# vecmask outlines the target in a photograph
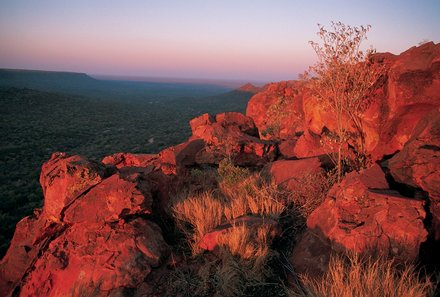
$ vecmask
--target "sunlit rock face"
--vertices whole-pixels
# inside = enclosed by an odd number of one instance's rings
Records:
[[[148,280],[169,277],[168,264],[175,268],[188,266],[190,262],[181,251],[182,234],[178,234],[170,203],[173,194],[181,194],[192,181],[191,173],[205,174],[205,168],[215,172],[220,161],[227,158],[235,165],[245,166],[275,183],[283,191],[292,193],[305,192],[304,176],[325,176],[334,165],[327,155],[335,151],[328,141],[336,126],[334,116],[328,108],[324,107],[303,82],[288,81],[267,85],[251,98],[246,115],[230,112],[215,115],[204,114],[190,121],[192,135],[186,142],[167,148],[157,154],[116,153],[98,162],[79,156],[56,153],[42,166],[40,181],[45,198],[43,207],[19,222],[8,252],[0,263],[0,292],[8,296],[139,296],[156,286]],[[362,115],[365,132],[365,142],[369,161],[366,169],[348,174],[328,192],[324,193],[311,214],[303,215],[301,227],[305,232],[297,237],[289,260],[297,272],[319,275],[325,272],[331,254],[335,252],[354,251],[367,254],[382,253],[401,261],[416,260],[423,242],[440,240],[440,109],[440,44],[430,43],[409,49],[400,55],[378,54],[373,58],[386,66],[387,72],[375,88],[371,103]],[[294,232],[283,211],[279,219],[247,214],[221,224],[203,236],[196,246],[206,251],[200,257],[208,260],[216,257],[220,238],[227,237],[235,225],[250,227],[253,232],[262,226],[270,226],[270,238],[281,242]],[[217,175],[210,179],[210,190],[220,190]],[[200,192],[206,190],[199,184],[191,189]],[[342,148],[349,151],[352,143],[347,142]],[[251,86],[246,86],[244,91],[256,90]]]
[[[426,214],[424,209],[425,201],[400,195],[397,191],[390,189],[383,171],[377,164],[359,173],[355,172],[348,174],[342,182],[331,189],[327,198],[307,219],[308,230],[292,253],[291,262],[301,272],[324,273],[330,252],[354,251],[358,253],[391,255],[395,258],[404,261],[417,259],[420,246],[427,238],[428,234],[424,225]]]
[[[135,156],[130,156],[130,163],[138,166],[114,167],[90,161],[82,157],[58,153],[42,166],[41,182],[45,196],[45,203],[42,211],[36,211],[34,215],[23,219],[18,225],[9,250],[0,263],[0,290],[4,293],[15,291],[22,296],[80,296],[94,294],[98,296],[106,296],[115,290],[122,288],[134,288],[140,284],[153,268],[158,266],[169,253],[169,248],[163,238],[161,228],[147,217],[153,214],[153,192],[156,199],[161,199],[161,186],[157,177],[150,167],[140,167],[141,163],[135,160]],[[145,160],[141,155],[138,160]]]
[[[362,124],[365,135],[365,148],[373,160],[380,160],[383,156],[392,154],[402,149],[406,142],[411,136],[418,122],[428,113],[440,105],[440,45],[430,42],[417,47],[413,47],[397,56],[389,53],[383,54],[377,54],[372,58],[378,63],[382,63],[386,70],[383,76],[374,87],[368,106],[362,113]],[[329,147],[322,147],[322,137],[329,131],[336,131],[336,125],[334,113],[329,107],[324,105],[304,83],[293,81],[268,84],[262,92],[253,95],[249,103],[245,114],[254,120],[261,137],[265,139],[288,140],[296,140],[300,134],[304,134],[297,143],[296,152],[289,155],[298,157],[315,156],[329,151]],[[344,122],[349,122],[350,118],[345,118]]]
[[[416,127],[413,135],[405,145],[402,150],[387,162],[391,174],[395,181],[412,187],[421,189],[428,194],[429,203],[429,207],[432,217],[432,231],[436,240],[440,240],[440,111],[434,110],[422,119]]]

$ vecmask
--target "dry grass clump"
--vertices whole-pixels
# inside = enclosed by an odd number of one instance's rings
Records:
[[[253,228],[251,228],[245,225],[234,225],[229,232],[220,235],[218,239],[219,245],[227,248],[233,256],[238,256],[243,259],[265,259],[269,252],[271,238],[270,237],[271,227],[267,225],[264,225]]]
[[[288,199],[288,204],[293,204],[293,205],[303,218],[307,218],[319,205],[321,205],[330,189],[336,181],[336,174],[333,172],[326,173],[307,174],[296,180],[297,187],[292,188]]]
[[[218,171],[220,192],[210,190],[204,192],[182,191],[181,196],[172,206],[172,210],[180,228],[189,236],[193,251],[196,255],[200,250],[198,244],[204,235],[224,223],[230,222],[239,217],[246,215],[257,215],[263,217],[277,218],[286,209],[281,199],[285,199],[274,183],[270,183],[264,180],[258,175],[252,175],[249,170],[235,166],[229,161],[222,161]],[[263,229],[258,230],[258,236],[252,236],[252,240],[245,235],[250,231],[234,225],[231,232],[227,232],[228,242],[224,244],[245,258],[252,254],[260,254],[263,247],[268,245]],[[236,247],[247,243],[246,247]],[[198,176],[203,175],[198,172]],[[259,238],[264,238],[263,242]]]
[[[165,282],[166,287],[161,296],[182,296],[194,297],[215,296],[219,297],[254,296],[260,296],[263,294],[249,294],[250,289],[264,283],[262,274],[253,272],[244,264],[242,260],[234,256],[227,251],[223,251],[221,255],[213,260],[209,260],[198,256],[194,259],[198,263],[194,263],[184,269],[180,269],[173,271],[166,277]]]
[[[226,218],[230,220],[237,217],[248,214],[260,215],[260,216],[277,218],[285,209],[285,192],[279,190],[276,184],[261,177],[260,174],[253,174],[247,169],[234,166],[230,160],[225,159],[219,163],[219,187],[221,191],[229,200],[229,206],[225,210]]]
[[[379,296],[390,297],[422,297],[429,296],[432,292],[433,284],[429,277],[422,277],[417,271],[414,265],[408,264],[402,264],[398,265],[391,259],[387,259],[382,257],[374,258],[368,258],[362,257],[356,254],[351,254],[346,257],[340,256],[333,256],[330,262],[328,272],[324,275],[322,279],[316,280],[305,277],[302,280],[308,296],[325,297]]]
[[[192,238],[191,243],[194,252],[199,252],[198,243],[205,234],[211,231],[222,223],[224,215],[224,207],[222,202],[211,192],[204,192],[199,194],[193,194],[179,201],[177,201],[173,207],[173,213],[175,218],[176,218],[180,228]],[[184,222],[189,223],[191,226],[190,231],[184,224]]]

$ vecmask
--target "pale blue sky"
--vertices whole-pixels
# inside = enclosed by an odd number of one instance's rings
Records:
[[[78,1],[49,0],[30,1],[14,0],[8,1],[0,0],[0,68],[18,68],[74,71],[98,74],[200,78],[240,79],[274,81],[285,79],[293,79],[315,61],[315,54],[307,41],[316,40],[317,22],[328,26],[332,20],[352,25],[372,24],[367,45],[373,45],[377,50],[399,53],[424,40],[440,41],[440,1],[429,0],[407,1],[362,1],[350,0],[326,1],[244,0],[128,1]]]

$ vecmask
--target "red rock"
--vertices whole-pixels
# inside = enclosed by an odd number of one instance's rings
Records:
[[[122,287],[129,288],[136,288],[150,272],[152,267],[158,266],[163,258],[168,254],[168,248],[161,235],[160,229],[153,223],[141,219],[137,219],[126,224],[107,225],[95,224],[75,224],[50,244],[47,250],[35,263],[27,278],[25,283],[20,292],[21,296],[64,296],[71,295],[76,296],[90,294],[103,295],[107,296],[114,290]]]
[[[302,107],[304,114],[305,127],[313,134],[319,135],[323,132],[324,127],[332,131],[336,131],[337,127],[336,119],[335,114],[330,107],[325,105],[322,100],[313,95],[311,90],[305,90],[305,93],[303,97],[303,105]]]
[[[152,208],[153,200],[149,183],[143,180],[141,174],[134,176],[127,177],[120,173],[117,173],[106,179],[92,189],[80,199],[76,201],[65,211],[64,222],[70,223],[80,223],[84,222],[95,223],[100,223],[117,221],[129,215],[138,214],[152,214]]]
[[[332,248],[339,251],[347,249],[362,253],[377,248],[381,251],[405,260],[412,260],[417,258],[420,244],[426,240],[427,234],[423,222],[425,214],[423,201],[402,196],[395,191],[389,190],[383,173],[377,164],[372,167],[359,173],[353,172],[347,175],[340,185],[336,185],[330,192],[328,197],[321,206],[316,209],[307,219],[308,228],[322,234],[331,241]]]
[[[307,232],[294,249],[290,260],[296,271],[307,272],[317,276],[325,272],[330,255],[333,251],[340,252],[349,250],[361,253],[381,253],[394,256],[397,260],[404,261],[413,260],[418,257],[420,244],[426,240],[428,234],[424,227],[425,210],[423,201],[402,196],[395,191],[389,190],[384,173],[378,165],[374,166],[359,173],[353,172],[347,175],[340,184],[333,186],[326,199],[307,219]]]
[[[295,146],[298,139],[298,137],[293,137],[295,138],[289,138],[283,141],[282,140],[278,146],[280,155],[284,158],[287,159],[295,158],[296,156],[295,152],[294,151]]]
[[[205,115],[191,121],[193,135],[189,141],[203,140],[206,146],[198,151],[195,158],[195,162],[199,164],[218,164],[218,162],[227,157],[231,157],[236,165],[249,166],[254,166],[263,164],[274,159],[277,154],[276,146],[269,142],[261,140],[251,135],[257,135],[255,126],[250,118],[239,113],[231,112],[216,115],[216,119],[205,120],[209,116]],[[195,123],[201,123],[197,128]]]
[[[156,159],[157,155],[151,154],[141,154],[121,153],[117,153],[110,156],[103,157],[102,163],[108,165],[112,165],[118,168],[127,167],[146,167],[151,165],[155,159]]]
[[[440,214],[439,210],[440,196],[440,112],[434,110],[421,121],[414,130],[414,134],[399,153],[389,160],[388,165],[391,174],[396,181],[410,186],[415,188],[419,188],[428,193],[430,201],[430,210],[433,217],[433,231],[436,239],[440,241]]]
[[[44,213],[48,216],[53,216],[59,219],[63,209],[88,190],[103,180],[107,173],[105,167],[101,164],[92,162],[80,156],[69,156],[64,153],[54,153],[49,161],[43,164],[40,179],[40,183],[43,189],[43,193],[45,197],[44,206]]]
[[[196,161],[195,159],[198,152],[204,148],[205,144],[203,140],[199,139],[192,139],[187,142],[168,148],[159,153],[158,157],[160,164],[158,164],[162,170],[166,174],[176,174],[179,167],[182,167],[194,165]]]
[[[388,73],[388,84],[387,88],[388,96],[388,106],[392,116],[402,106],[418,103],[426,103],[440,106],[440,44],[436,44],[429,42],[417,47],[413,47],[402,53],[396,57]]]
[[[306,233],[302,234],[295,246],[289,258],[289,262],[293,265],[296,274],[303,274],[315,277],[321,276],[326,272],[331,255],[331,247],[330,240],[321,234],[316,234],[316,231],[306,230]],[[293,275],[288,275],[288,281],[289,285],[294,287],[296,282]]]
[[[367,141],[370,142],[369,147],[373,147],[375,148],[372,153],[372,160],[380,160],[386,155],[390,155],[401,150],[407,141],[411,138],[418,123],[422,119],[435,108],[433,105],[427,104],[416,104],[399,108],[396,112],[396,115],[382,126],[380,134],[367,133]]]
[[[265,218],[252,216],[243,216],[235,219],[230,223],[219,226],[210,232],[206,234],[202,238],[199,243],[199,247],[206,250],[212,251],[216,250],[219,246],[219,236],[226,236],[230,232],[234,226],[245,226],[249,228],[253,228],[257,229],[259,227],[266,226],[270,227],[271,233],[272,238],[280,233],[278,229],[278,223],[274,220],[269,218]]]
[[[300,90],[301,83],[297,81],[284,81],[282,82],[269,84],[263,91],[254,95],[249,102],[246,111],[246,116],[251,117],[258,129],[261,139],[271,139],[278,138],[285,139],[293,135],[297,132],[304,130],[303,125],[303,113],[302,104],[303,96]],[[276,110],[275,105],[279,105],[279,110]]]
[[[310,175],[322,174],[324,171],[321,167],[321,163],[319,159],[315,157],[316,158],[311,158],[296,160],[281,160],[270,163],[267,167],[269,173],[275,183],[279,185],[283,185],[287,189],[291,190],[295,189],[299,186],[298,181],[305,176]]]
[[[215,118],[217,123],[219,123],[222,127],[226,128],[230,127],[237,126],[241,132],[253,136],[258,136],[258,132],[256,127],[252,119],[240,113],[236,112],[227,112],[223,113],[217,114]]]
[[[39,230],[43,230],[49,223],[42,219],[39,218],[41,217],[38,213],[37,216],[31,216],[23,218],[20,222],[17,223],[15,232],[9,248],[5,256],[0,262],[0,292],[6,295],[6,293],[11,291],[14,287],[18,285],[24,273],[36,258],[39,250],[44,243],[44,241],[37,241],[37,238],[41,235]]]
[[[307,130],[306,130],[304,134],[299,137],[295,144],[293,151],[294,155],[298,158],[305,158],[323,155],[330,153],[334,151],[329,148],[324,148],[321,136],[313,133]]]

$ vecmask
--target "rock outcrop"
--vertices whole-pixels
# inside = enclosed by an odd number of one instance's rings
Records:
[[[376,54],[374,61],[385,64],[386,72],[377,85],[367,109],[362,113],[362,124],[365,135],[365,147],[373,161],[379,160],[400,150],[412,134],[418,122],[433,109],[440,107],[440,45],[430,42],[417,47],[411,48],[399,55],[385,54]],[[249,102],[246,114],[254,120],[262,138],[267,139],[296,142],[295,147],[291,151],[290,157],[308,157],[330,152],[332,148],[320,142],[328,131],[335,131],[336,123],[331,110],[327,107],[323,106],[306,84],[300,82],[291,81],[270,84],[263,91],[253,96]],[[296,141],[300,135],[300,141]]]
[[[153,290],[154,285],[145,283],[158,271],[165,273],[169,262],[174,269],[188,260],[183,256],[176,256],[175,220],[172,216],[170,192],[184,192],[182,185],[191,182],[194,177],[214,170],[225,157],[235,165],[249,167],[248,169],[236,168],[238,173],[230,178],[233,182],[223,187],[235,184],[245,187],[246,199],[256,198],[256,188],[239,180],[243,172],[261,173],[279,188],[302,199],[317,199],[312,209],[304,212],[297,226],[285,217],[293,214],[296,201],[272,201],[269,205],[282,206],[274,218],[245,211],[233,220],[222,219],[220,225],[204,234],[196,244],[211,256],[221,244],[220,239],[229,236],[235,226],[245,226],[255,234],[254,229],[264,225],[272,230],[268,236],[283,242],[294,229],[305,231],[296,241],[289,259],[296,271],[316,276],[325,272],[331,253],[351,251],[367,254],[382,253],[402,261],[417,260],[422,243],[440,239],[440,44],[427,43],[410,49],[400,55],[376,54],[373,60],[386,66],[386,73],[376,85],[368,107],[362,116],[368,160],[366,169],[346,174],[339,184],[334,184],[330,191],[317,185],[334,167],[327,155],[335,151],[332,141],[336,125],[331,111],[322,105],[305,82],[291,81],[269,84],[256,93],[249,102],[246,115],[230,112],[214,115],[204,114],[190,121],[192,136],[185,142],[163,150],[157,154],[141,154],[119,153],[106,157],[100,162],[56,152],[42,167],[40,181],[44,195],[44,207],[19,222],[8,252],[0,262],[0,292],[6,296],[122,296],[127,292],[132,295]],[[187,192],[222,190],[217,174],[209,180],[209,189],[203,188],[203,181]],[[353,150],[353,143],[345,143],[343,150]],[[253,86],[247,85],[242,91],[256,91]]]
[[[153,172],[139,167],[113,167],[90,161],[84,157],[55,153],[50,160],[43,165],[40,181],[45,195],[45,203],[42,211],[37,210],[33,216],[27,217],[17,224],[17,228],[9,250],[0,263],[0,290],[4,295],[17,294],[24,296],[59,296],[68,295],[79,296],[93,293],[99,296],[106,296],[124,288],[134,288],[140,284],[153,268],[158,266],[169,253],[169,248],[163,238],[161,228],[149,218],[153,213],[153,195],[157,187],[153,177],[148,176]]]
[[[404,261],[417,259],[421,243],[426,240],[428,234],[424,226],[425,213],[423,200],[405,197],[390,189],[382,170],[378,165],[374,166],[359,173],[355,172],[348,174],[342,182],[331,189],[327,198],[307,219],[308,232],[294,249],[291,260],[298,271],[306,273],[310,266],[315,270],[319,267],[324,267],[322,257],[329,254],[333,251],[338,252],[349,250],[361,253],[382,253]],[[322,246],[310,246],[310,241],[312,236],[321,238],[316,242]],[[306,251],[310,249],[320,251],[320,253]],[[308,254],[308,258],[304,258],[304,254]]]

